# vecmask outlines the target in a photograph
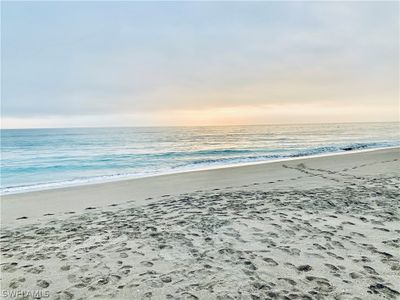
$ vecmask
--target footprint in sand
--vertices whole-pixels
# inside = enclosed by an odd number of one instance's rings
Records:
[[[268,258],[263,258],[264,261],[270,266],[275,266],[279,265],[274,259],[270,258],[266,257]]]
[[[70,293],[72,292],[64,291],[60,291],[62,292],[57,292],[57,294],[54,299],[57,300],[69,300],[74,298],[74,294]]]
[[[295,280],[288,278],[278,278],[278,280],[286,282],[293,286],[297,285],[297,282]]]
[[[42,273],[44,270],[44,266],[42,265],[40,265],[29,269],[27,269],[27,272],[31,273],[36,274]]]
[[[309,265],[301,265],[297,267],[297,270],[301,272],[308,272],[312,270],[312,267]]]
[[[70,266],[68,265],[63,265],[65,266],[61,266],[60,269],[60,270],[65,271],[69,271],[70,270]]]
[[[361,274],[354,272],[352,272],[348,275],[353,279],[357,279],[361,277]]]
[[[169,276],[161,276],[161,281],[165,283],[170,283],[172,280],[173,279]]]
[[[44,280],[37,280],[36,284],[38,287],[45,288],[49,287],[50,283],[48,281]]]
[[[26,281],[27,280],[23,277],[19,277],[19,278],[12,279],[9,285],[10,288],[14,289],[18,288],[21,284],[22,283]]]
[[[363,266],[364,269],[370,274],[375,275],[379,275],[375,270],[375,269],[369,266]]]
[[[400,295],[400,292],[389,287],[388,286],[381,283],[377,283],[369,286],[369,293],[377,294],[381,294],[386,296],[391,299],[398,299]]]
[[[142,261],[141,264],[146,267],[152,267],[154,264],[152,262],[148,261]]]

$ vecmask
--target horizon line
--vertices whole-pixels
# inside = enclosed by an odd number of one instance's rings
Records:
[[[243,124],[221,125],[157,125],[142,126],[138,125],[134,126],[82,126],[60,127],[37,127],[15,128],[0,128],[0,130],[30,130],[57,129],[93,129],[116,128],[169,128],[200,127],[226,127],[259,126],[274,126],[293,125],[291,126],[300,125],[318,125],[341,124],[361,124],[384,123],[399,123],[400,126],[400,120],[395,121],[356,121],[334,122],[310,122],[288,123],[271,123],[249,124]]]

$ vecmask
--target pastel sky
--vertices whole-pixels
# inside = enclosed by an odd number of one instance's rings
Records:
[[[1,74],[1,112],[3,128],[92,126],[216,125],[321,122],[399,121],[399,2],[157,2],[1,2]]]

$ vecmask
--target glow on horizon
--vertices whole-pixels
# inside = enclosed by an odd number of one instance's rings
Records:
[[[399,87],[399,3],[395,2],[202,2],[6,2],[2,1],[2,59],[1,128],[140,126],[184,126],[343,122],[395,122],[400,120]]]
[[[136,126],[133,124],[142,124],[139,126],[217,126],[240,125],[285,124],[310,123],[386,122],[398,122],[396,112],[390,107],[379,106],[362,108],[358,107],[337,107],[327,104],[323,108],[313,104],[306,105],[300,105],[280,106],[279,105],[254,107],[248,106],[226,107],[209,109],[187,110],[168,110],[155,113],[94,116],[72,117],[59,117],[16,119],[11,118],[7,120],[7,126],[2,126],[2,128],[41,128],[56,127],[60,128],[71,127],[99,127],[116,126],[125,127]],[[382,119],[381,115],[392,115],[392,119]],[[353,118],[356,110],[363,118]],[[285,118],[281,118],[284,114]]]

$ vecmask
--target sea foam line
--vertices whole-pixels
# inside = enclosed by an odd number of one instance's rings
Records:
[[[336,152],[322,153],[290,157],[285,157],[260,161],[246,162],[242,162],[220,165],[210,165],[197,168],[190,168],[186,169],[184,168],[167,171],[149,173],[123,174],[108,175],[85,178],[73,179],[59,182],[43,183],[31,185],[9,187],[1,189],[0,195],[5,195],[18,194],[22,193],[55,189],[97,184],[143,178],[155,177],[159,176],[176,174],[220,169],[256,165],[280,162],[304,159],[321,157],[325,157],[358,153],[390,149],[400,149],[400,146],[388,146],[386,147],[373,148],[365,149],[345,150],[342,152]]]

